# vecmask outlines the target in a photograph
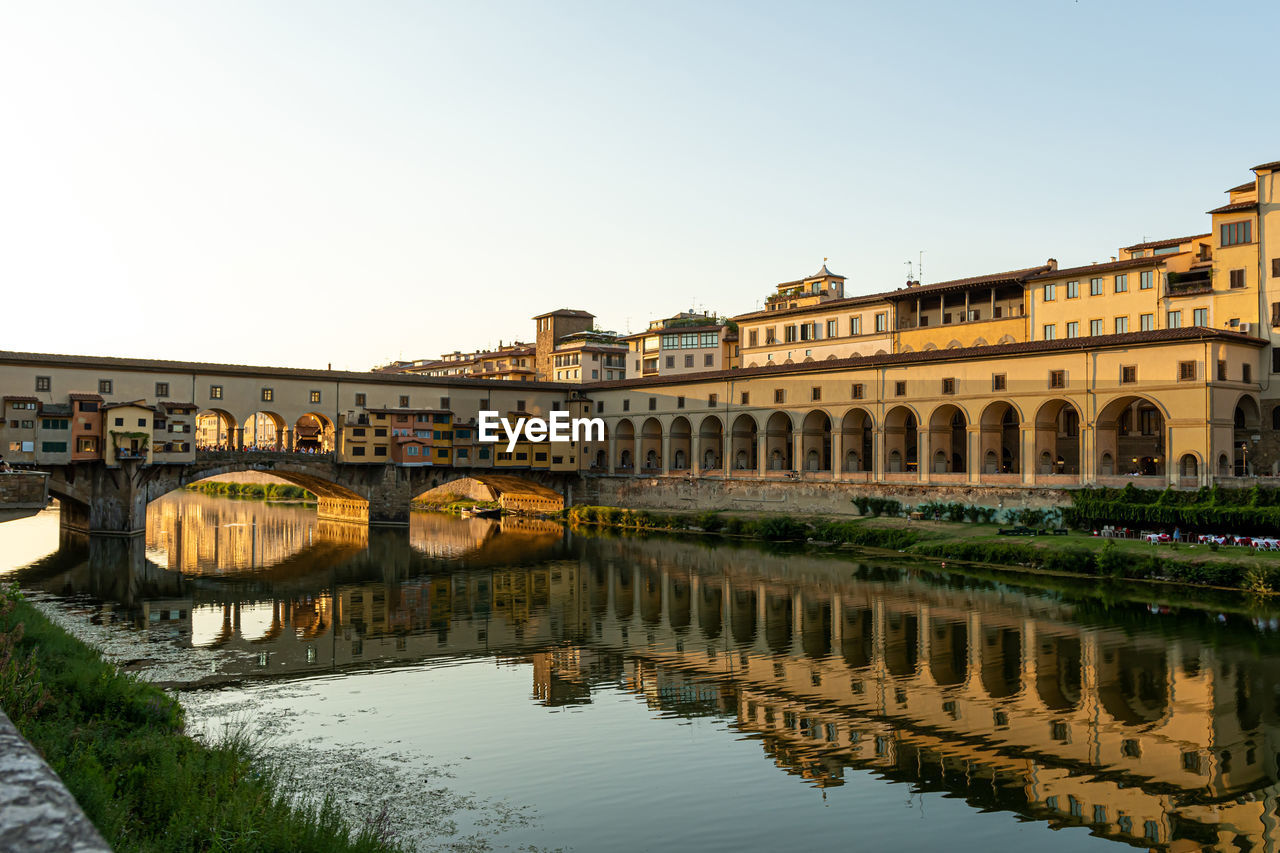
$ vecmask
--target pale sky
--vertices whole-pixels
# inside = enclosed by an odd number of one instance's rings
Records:
[[[622,331],[693,306],[730,314],[753,310],[777,283],[828,266],[849,278],[849,295],[897,288],[922,249],[926,282],[1034,265],[1053,255],[1065,266],[1106,260],[1128,242],[1208,231],[1208,211],[1258,163],[1280,158],[1275,55],[1280,3],[1190,4],[1044,0],[994,3],[429,2],[0,2],[0,349],[354,369],[534,336],[532,315],[560,307],[590,309],[601,327]]]

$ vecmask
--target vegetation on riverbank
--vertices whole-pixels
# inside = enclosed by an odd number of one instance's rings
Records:
[[[1123,489],[1103,488],[1078,490],[1072,493],[1072,505],[1063,511],[1064,520],[1073,526],[1088,528],[1109,525],[1163,528],[1179,527],[1185,531],[1232,533],[1254,536],[1280,533],[1280,490],[1255,487],[1244,489],[1230,489],[1217,486],[1190,491],[1138,489],[1127,484]]]
[[[231,735],[215,746],[204,746],[183,733],[183,713],[178,703],[158,688],[118,672],[89,647],[62,631],[10,589],[0,591],[0,705],[51,765],[115,851],[352,851],[356,853],[388,853],[399,850],[373,822],[353,833],[330,800],[313,806],[299,805],[245,733]]]
[[[452,495],[445,495],[438,499],[417,499],[410,503],[411,510],[421,511],[442,512],[454,514],[461,514],[464,510],[479,509],[499,509],[501,504],[497,501],[484,501]]]
[[[194,491],[213,496],[265,500],[272,501],[299,500],[314,503],[317,499],[313,493],[299,486],[279,483],[249,483],[218,481],[191,483],[184,488],[189,491]]]
[[[934,559],[954,560],[1053,573],[1124,580],[1150,580],[1240,589],[1265,597],[1280,593],[1280,555],[1236,549],[1234,553],[1212,546],[1154,545],[1138,540],[1116,540],[1079,532],[1014,538],[998,535],[999,527],[989,524],[865,517],[856,519],[802,518],[772,514],[752,517],[715,512],[693,513],[630,510],[613,507],[574,506],[566,512],[571,523],[637,530],[706,533],[770,541],[811,541],[825,544],[887,549]]]

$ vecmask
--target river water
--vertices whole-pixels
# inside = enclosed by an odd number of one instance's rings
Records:
[[[228,728],[251,731],[304,795],[333,794],[357,822],[378,814],[400,838],[425,850],[1077,850],[1082,849],[1275,850],[1280,844],[1276,783],[1280,744],[1280,642],[1275,613],[1227,603],[1212,611],[1148,601],[1113,601],[997,580],[964,580],[892,560],[809,549],[775,550],[717,542],[570,533],[557,523],[415,515],[408,529],[376,530],[319,522],[310,508],[177,493],[152,504],[145,543],[60,536],[56,511],[0,525],[0,566],[65,627],[99,646],[122,667],[176,690],[195,735],[213,738]]]

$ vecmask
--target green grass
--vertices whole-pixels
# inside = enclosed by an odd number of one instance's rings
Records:
[[[311,807],[292,802],[283,779],[276,778],[247,734],[232,735],[213,746],[205,746],[184,734],[182,707],[160,689],[117,671],[92,650],[60,629],[11,591],[0,592],[0,600],[14,605],[0,616],[0,650],[13,637],[12,655],[0,654],[0,703],[61,778],[108,842],[118,851],[352,851],[356,853],[385,853],[399,849],[371,825],[352,833],[331,800]],[[26,696],[15,690],[3,669],[22,669],[24,661],[33,665],[24,674]],[[32,712],[31,680],[38,680],[49,700]]]

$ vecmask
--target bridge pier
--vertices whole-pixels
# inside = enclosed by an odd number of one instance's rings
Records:
[[[317,504],[317,518],[321,520],[365,524],[370,522],[369,503],[365,501],[339,498],[318,497]]]

